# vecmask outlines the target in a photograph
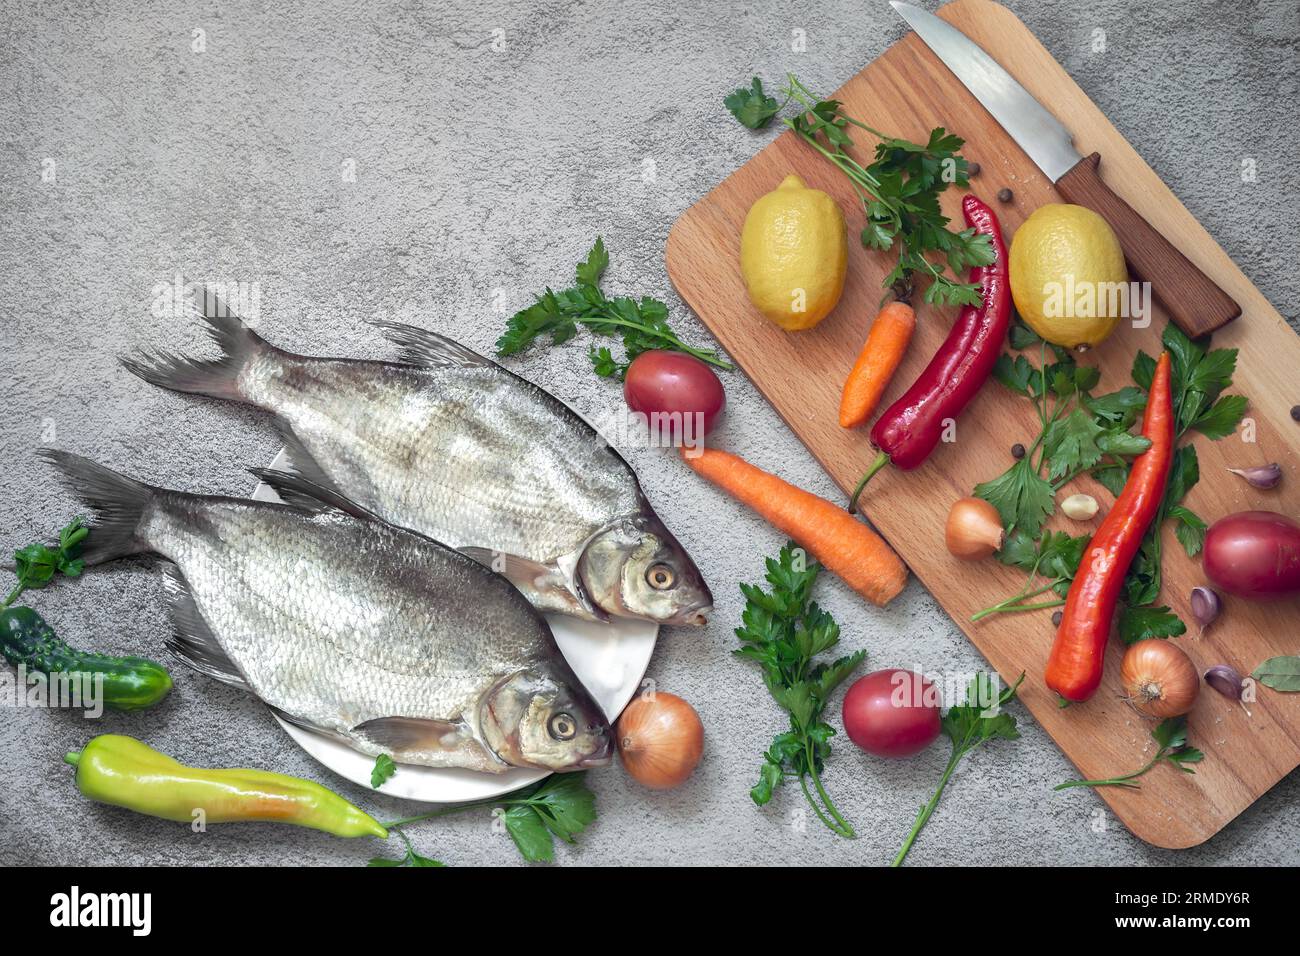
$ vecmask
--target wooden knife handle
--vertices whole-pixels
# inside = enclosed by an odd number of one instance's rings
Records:
[[[1094,152],[1070,169],[1056,184],[1057,191],[1069,202],[1089,208],[1101,215],[1117,234],[1130,269],[1140,279],[1150,282],[1152,289],[1172,319],[1186,333],[1194,339],[1212,332],[1241,315],[1241,307],[1104,183],[1098,171],[1101,156]]]

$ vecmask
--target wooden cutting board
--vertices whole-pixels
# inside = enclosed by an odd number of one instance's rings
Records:
[[[845,432],[836,422],[840,389],[876,313],[890,256],[866,252],[855,239],[863,220],[847,179],[788,130],[680,217],[667,240],[667,268],[674,285],[841,488],[848,492],[874,456],[865,431]],[[1246,426],[1218,443],[1195,437],[1202,478],[1185,503],[1208,521],[1250,507],[1300,514],[1300,427],[1288,414],[1300,400],[1300,339],[1032,34],[1009,10],[986,0],[957,0],[938,12],[983,47],[1072,130],[1079,153],[1101,152],[1103,175],[1113,188],[1243,306],[1243,317],[1214,335],[1214,345],[1240,349],[1233,390],[1250,397]],[[1091,702],[1061,710],[1042,678],[1054,632],[1047,611],[997,616],[972,625],[969,615],[1023,586],[1023,573],[993,561],[959,563],[944,550],[942,530],[951,502],[1010,466],[1009,447],[1019,441],[1029,445],[1038,431],[1031,403],[990,382],[960,418],[955,443],[940,445],[926,465],[907,474],[888,468],[874,479],[863,501],[869,518],[1006,681],[1026,671],[1022,701],[1086,778],[1102,778],[1136,769],[1151,756],[1150,726],[1120,699],[1118,638],[1108,652],[1106,680]],[[1134,834],[1160,847],[1183,848],[1204,842],[1300,763],[1300,694],[1282,694],[1260,687],[1257,701],[1244,708],[1204,687],[1190,720],[1190,737],[1207,755],[1191,776],[1164,764],[1147,775],[1138,791],[1102,787],[1098,792]],[[849,114],[883,130],[919,141],[940,124],[966,139],[965,156],[983,167],[971,189],[999,212],[1008,241],[1018,225],[1040,204],[1063,201],[1033,163],[915,35],[909,34],[835,93]],[[766,320],[749,303],[738,265],[739,234],[749,205],[792,172],[837,199],[849,224],[849,271],[843,298],[834,312],[812,331],[787,335]],[[1300,652],[1300,606],[1293,602],[1259,606],[1228,598],[1224,614],[1207,634],[1179,639],[1199,669],[1226,662],[1247,674],[1268,657]],[[1134,329],[1127,323],[1086,359],[1103,370],[1098,395],[1127,384],[1135,350],[1156,354],[1166,318],[1158,308],[1150,329]],[[920,305],[916,337],[881,409],[913,381],[945,336],[956,310]],[[1167,527],[1164,602],[1190,623],[1189,590],[1204,581],[1199,561],[1187,558]],[[1278,489],[1258,492],[1225,467],[1280,461],[1287,473]],[[1078,790],[1044,796],[1067,812],[1090,812]],[[1108,508],[1113,498],[1089,478],[1075,484]],[[945,213],[960,223],[959,191],[950,190],[944,201]],[[874,144],[859,132],[859,158],[868,161]],[[1086,526],[1056,516],[1052,525],[1080,533]],[[1015,192],[1010,204],[994,198],[1003,186]],[[754,463],[779,472],[779,460]]]

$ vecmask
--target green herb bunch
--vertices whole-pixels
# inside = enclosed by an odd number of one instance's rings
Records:
[[[544,336],[549,336],[550,345],[560,345],[574,338],[580,325],[596,335],[622,338],[623,357],[617,358],[609,347],[589,346],[589,354],[594,370],[602,377],[623,379],[632,360],[645,351],[661,349],[683,352],[722,370],[734,368],[713,350],[689,346],[678,337],[667,323],[667,305],[647,296],[638,300],[628,297],[607,298],[599,286],[609,263],[609,257],[602,240],[597,238],[587,257],[576,265],[574,286],[556,293],[548,288],[536,298],[533,304],[513,315],[496,344],[498,355],[507,356],[523,352]]]
[[[974,621],[992,614],[1059,606],[1063,604],[1090,537],[1041,531],[1054,512],[1057,493],[1079,475],[1089,474],[1117,497],[1127,480],[1132,458],[1146,450],[1149,440],[1130,431],[1145,407],[1156,360],[1139,350],[1131,372],[1135,384],[1101,396],[1091,395],[1101,376],[1097,368],[1079,365],[1069,350],[1049,345],[1018,322],[1010,333],[1012,350],[1022,351],[1038,345],[1040,360],[1037,366],[1023,355],[1001,355],[993,375],[1002,385],[1034,402],[1041,429],[1023,457],[997,478],[977,485],[973,493],[996,506],[1008,536],[998,560],[1029,572],[1029,580],[1019,592],[973,616]],[[1199,465],[1193,444],[1176,445],[1163,503],[1126,576],[1119,630],[1125,642],[1183,634],[1187,626],[1166,607],[1154,605],[1161,588],[1161,528],[1166,520],[1176,521],[1175,535],[1189,556],[1195,556],[1203,545],[1207,524],[1181,502],[1199,479]],[[1230,386],[1237,355],[1235,348],[1212,351],[1169,324],[1161,337],[1170,354],[1176,442],[1194,430],[1215,441],[1233,432],[1245,413],[1246,397],[1221,394]]]
[[[1190,745],[1185,717],[1173,717],[1163,721],[1150,733],[1157,746],[1157,751],[1150,761],[1136,771],[1118,777],[1095,780],[1071,780],[1052,788],[1057,791],[1079,787],[1098,787],[1114,786],[1132,789],[1140,789],[1136,780],[1164,761],[1191,775],[1196,771],[1188,764],[1200,763],[1204,758],[1203,752]]]
[[[750,87],[737,89],[724,99],[724,104],[741,124],[752,129],[764,128],[789,102],[798,105],[798,113],[781,121],[848,177],[863,209],[866,221],[859,237],[864,247],[874,251],[897,250],[897,262],[882,284],[897,291],[910,290],[915,275],[932,279],[924,295],[926,303],[980,305],[980,288],[959,278],[967,268],[991,264],[994,254],[988,235],[978,235],[972,227],[954,232],[940,210],[939,197],[948,186],[968,187],[968,162],[958,153],[965,141],[937,127],[923,144],[887,135],[845,113],[841,101],[820,99],[788,73],[783,103],[765,93],[760,78],[754,77]],[[864,131],[877,139],[873,161],[864,167],[848,152],[854,147],[849,127]]]
[[[440,862],[419,855],[402,829],[418,822],[490,806],[500,811],[500,819],[523,858],[530,862],[553,862],[555,838],[574,845],[577,836],[596,819],[595,795],[584,784],[585,771],[552,775],[537,783],[503,796],[445,808],[385,824],[386,829],[397,832],[407,847],[403,858],[376,857],[370,860],[368,865],[378,867],[415,866],[443,866]],[[391,761],[380,763],[386,755],[380,755],[372,776],[372,785],[383,784],[396,768]]]
[[[839,642],[839,625],[810,598],[820,567],[791,542],[782,549],[777,559],[766,560],[768,590],[753,584],[739,585],[746,600],[742,626],[734,632],[743,644],[732,654],[759,663],[770,695],[789,714],[789,730],[776,736],[765,755],[758,784],[749,792],[757,805],[769,803],[776,788],[787,780],[797,779],[807,801],[823,824],[841,837],[854,838],[854,829],[841,815],[825,791],[821,777],[835,730],[821,718],[832,692],[865,661],[865,651],[857,651],[828,663],[814,660]]]
[[[1020,739],[1015,717],[1003,710],[1015,697],[1024,677],[1023,672],[1015,684],[996,693],[992,677],[982,673],[976,675],[967,687],[963,703],[952,706],[942,718],[942,730],[951,743],[950,755],[937,787],[929,800],[921,808],[910,830],[892,863],[894,867],[901,866],[918,836],[934,812],[955,770],[964,758],[989,741]]]

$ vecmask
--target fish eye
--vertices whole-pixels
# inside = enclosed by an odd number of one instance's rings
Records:
[[[646,575],[646,581],[654,590],[665,590],[673,587],[675,580],[675,574],[672,568],[666,564],[656,563],[648,568]]]
[[[572,739],[576,733],[576,724],[572,716],[567,713],[560,713],[551,717],[548,723],[548,731],[555,740],[566,741]]]

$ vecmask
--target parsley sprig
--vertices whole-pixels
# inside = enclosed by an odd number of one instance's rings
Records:
[[[967,686],[964,703],[951,707],[942,720],[942,728],[952,745],[951,753],[936,789],[929,801],[921,807],[912,827],[892,863],[894,867],[901,866],[918,836],[932,815],[958,764],[968,755],[992,739],[1014,740],[1020,737],[1015,718],[1003,709],[1014,699],[1024,677],[1022,673],[1015,684],[997,693],[995,706],[994,684],[990,675],[980,673]]]
[[[804,796],[822,823],[839,836],[852,839],[856,834],[826,793],[821,778],[835,730],[821,718],[832,692],[859,667],[867,655],[860,650],[826,663],[813,660],[839,642],[839,625],[810,598],[820,567],[791,542],[783,547],[777,559],[766,559],[768,590],[753,584],[739,585],[746,600],[742,626],[734,632],[743,644],[733,655],[759,663],[770,695],[789,715],[790,730],[777,735],[765,755],[758,784],[749,792],[756,805],[769,803],[775,788],[788,780],[797,778]]]
[[[1012,328],[1011,345],[1018,352],[1039,345],[1040,361],[1036,366],[1023,355],[1002,354],[993,374],[1002,385],[1034,401],[1041,432],[1024,457],[997,478],[977,485],[973,492],[996,506],[1008,534],[998,559],[1029,571],[1029,579],[1019,592],[975,614],[972,621],[994,614],[1054,607],[1062,605],[1089,538],[1038,532],[1054,512],[1056,494],[1079,475],[1088,473],[1117,497],[1127,480],[1132,458],[1150,446],[1148,440],[1129,431],[1145,407],[1156,360],[1139,350],[1131,373],[1135,384],[1098,397],[1091,394],[1099,379],[1098,369],[1079,365],[1066,349],[1048,345],[1023,324]],[[1127,644],[1149,637],[1169,637],[1186,633],[1186,624],[1166,606],[1154,604],[1161,590],[1161,528],[1166,520],[1176,521],[1175,536],[1191,558],[1202,548],[1207,524],[1181,502],[1200,478],[1195,446],[1186,443],[1176,446],[1162,505],[1126,576],[1118,631]],[[1172,394],[1176,420],[1175,442],[1194,430],[1215,441],[1233,432],[1245,413],[1245,396],[1221,394],[1230,386],[1237,354],[1235,349],[1209,350],[1170,324],[1163,332],[1162,343],[1171,352]],[[1052,591],[1056,599],[1034,600]]]
[[[386,829],[395,830],[407,845],[407,856],[399,860],[381,857],[370,860],[368,865],[389,867],[407,864],[414,852],[402,828],[423,821],[485,807],[499,808],[504,826],[524,859],[530,862],[552,862],[554,858],[554,842],[556,838],[575,845],[577,836],[596,819],[595,795],[584,784],[585,771],[553,775],[537,783],[503,796],[445,808],[385,824]],[[409,863],[418,866],[442,865],[434,861]]]
[[[79,557],[83,541],[90,532],[79,515],[59,532],[57,545],[51,546],[37,541],[14,552],[17,583],[0,605],[0,609],[9,607],[25,590],[44,588],[58,573],[70,577],[78,577],[84,569],[84,561]]]
[[[543,336],[549,336],[551,345],[563,344],[574,337],[580,325],[596,335],[621,338],[625,355],[620,359],[607,347],[589,346],[589,355],[595,371],[603,377],[622,379],[633,359],[642,352],[659,349],[684,352],[722,370],[730,370],[734,367],[713,350],[690,346],[681,340],[667,323],[667,305],[647,296],[638,300],[628,297],[607,298],[599,284],[610,262],[602,238],[597,238],[586,258],[575,267],[575,286],[556,292],[548,288],[531,305],[512,316],[496,344],[498,354],[505,356],[522,353]]]
[[[1117,786],[1132,789],[1141,789],[1135,781],[1161,762],[1167,762],[1186,773],[1193,774],[1194,770],[1188,764],[1200,763],[1204,757],[1203,752],[1189,745],[1185,716],[1165,719],[1150,733],[1157,745],[1157,751],[1149,762],[1134,772],[1117,777],[1098,780],[1071,780],[1053,787],[1055,791],[1078,787],[1092,787]]]
[[[968,187],[968,163],[958,152],[965,141],[941,128],[934,129],[923,145],[887,135],[845,113],[840,101],[819,99],[792,74],[787,74],[783,103],[765,93],[760,78],[754,77],[749,88],[736,89],[723,102],[741,124],[751,129],[762,129],[791,101],[800,109],[781,121],[849,178],[867,219],[860,235],[863,246],[876,252],[897,249],[898,259],[882,284],[896,290],[910,290],[914,275],[932,279],[925,293],[926,303],[980,305],[980,287],[954,278],[970,267],[991,264],[994,255],[989,236],[976,234],[973,227],[954,232],[940,210],[939,195],[950,185]],[[851,154],[850,126],[864,131],[877,138],[874,161],[864,167]]]

